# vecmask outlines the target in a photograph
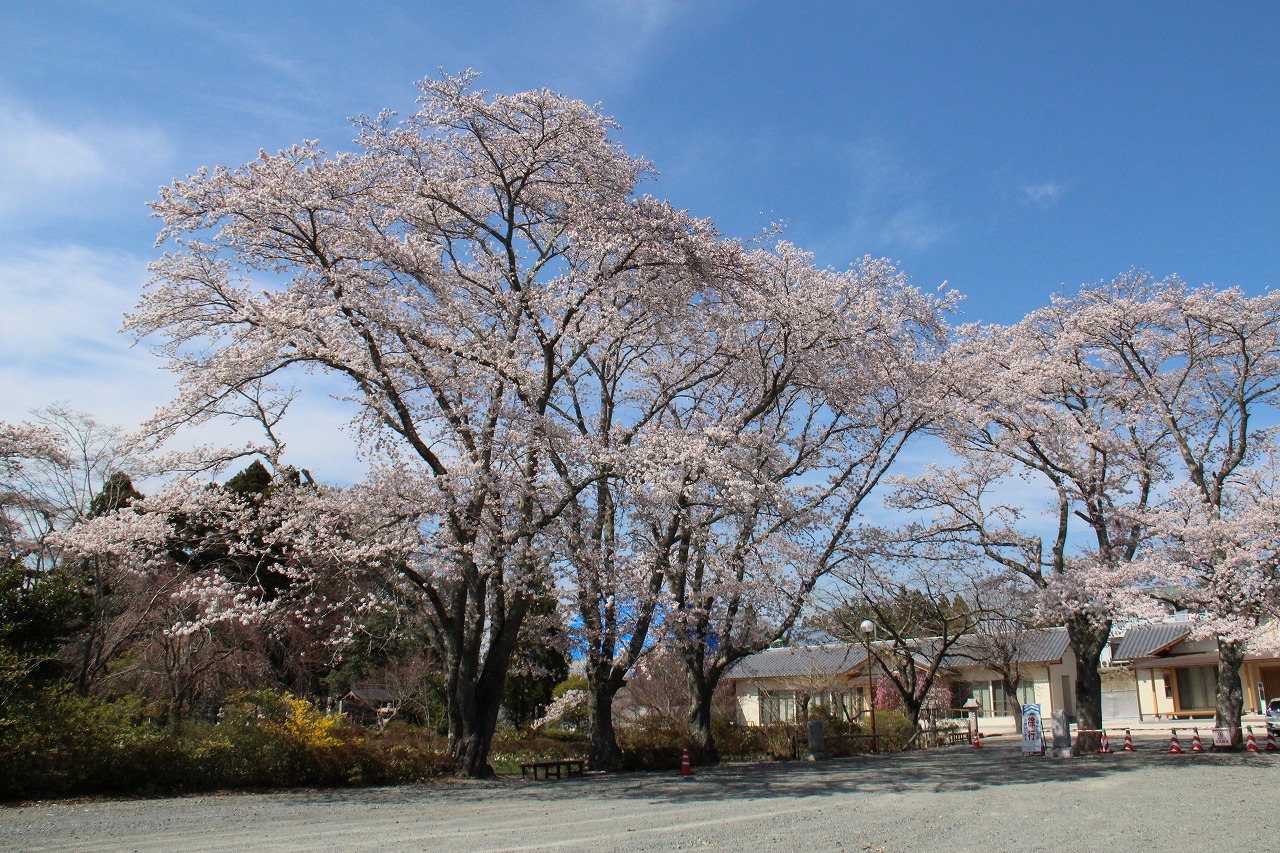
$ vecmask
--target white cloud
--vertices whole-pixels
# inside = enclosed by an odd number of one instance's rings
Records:
[[[943,240],[951,230],[951,226],[941,221],[927,203],[920,202],[909,205],[893,213],[880,224],[877,234],[878,243],[889,246],[903,246],[915,250],[927,249]]]
[[[0,389],[0,421],[22,420],[34,408],[60,401],[130,432],[174,396],[173,377],[144,345],[130,347],[131,338],[119,332],[124,313],[133,309],[147,275],[143,258],[71,246],[34,250],[0,261]],[[352,405],[333,400],[328,394],[339,389],[335,383],[299,375],[304,389],[290,410],[280,432],[287,445],[286,460],[329,482],[351,482],[361,477],[365,466],[357,460],[353,442],[343,429],[353,414]],[[234,447],[261,437],[221,423],[183,436],[175,450],[208,442]]]
[[[1021,199],[1025,205],[1038,207],[1047,207],[1059,201],[1065,192],[1065,186],[1056,182],[1047,181],[1043,182],[1023,185]]]
[[[853,149],[848,159],[853,207],[849,228],[853,232],[844,241],[863,247],[859,251],[881,254],[889,250],[904,248],[918,251],[930,248],[944,240],[955,227],[939,211],[931,198],[932,180],[925,172],[907,165],[880,141],[867,140]]]
[[[0,220],[20,218],[25,222],[51,215],[75,215],[89,212],[86,201],[110,189],[130,185],[142,173],[168,157],[169,146],[164,134],[158,130],[133,127],[90,126],[75,128],[57,125],[13,104],[0,102]]]

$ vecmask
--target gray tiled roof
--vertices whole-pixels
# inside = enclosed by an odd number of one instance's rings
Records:
[[[1070,644],[1065,626],[1044,629],[1028,630],[1016,636],[1016,661],[1027,664],[1061,662]],[[983,651],[986,638],[982,635],[969,635],[958,641],[944,661],[945,665],[954,667],[978,664],[986,656]]]
[[[859,667],[865,659],[866,653],[863,646],[856,644],[831,644],[818,646],[804,646],[767,649],[738,661],[726,672],[726,676],[733,679],[763,677],[791,677],[811,675],[827,675],[845,672]]]
[[[829,644],[766,649],[737,662],[725,673],[731,679],[787,677],[836,674],[860,669],[867,655],[861,644]],[[1060,662],[1069,644],[1065,628],[1051,628],[1026,632],[1019,640],[1018,660],[1025,663]],[[981,659],[979,637],[971,636],[962,639],[943,660],[943,665],[949,667],[973,666]],[[922,654],[928,655],[931,642],[929,638],[919,640]],[[885,643],[880,641],[877,648]]]
[[[1112,657],[1113,661],[1129,661],[1151,656],[1157,651],[1178,641],[1191,632],[1191,625],[1186,622],[1172,622],[1137,626],[1129,628],[1117,645]]]

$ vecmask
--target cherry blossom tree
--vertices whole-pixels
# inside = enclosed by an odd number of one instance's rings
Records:
[[[883,674],[881,680],[896,692],[894,707],[902,710],[913,723],[918,723],[922,709],[940,685],[937,680],[945,660],[956,652],[958,645],[981,625],[986,616],[984,595],[991,579],[983,564],[912,554],[911,527],[894,535],[869,536],[867,542],[834,572],[835,583],[827,596],[833,600],[823,621],[837,637],[856,644],[864,639],[860,624],[867,618],[875,624],[875,642],[869,646],[873,663]]]
[[[722,252],[710,226],[634,192],[649,165],[627,155],[608,138],[614,124],[589,105],[543,90],[497,97],[473,88],[473,74],[424,81],[419,112],[399,122],[390,112],[358,121],[358,152],[331,155],[310,141],[233,169],[206,170],[164,189],[154,206],[172,250],[152,266],[155,276],[128,327],[140,336],[151,336],[178,375],[181,394],[148,425],[157,439],[235,408],[244,388],[274,381],[290,368],[321,371],[344,382],[358,411],[356,430],[369,452],[384,461],[384,475],[403,484],[386,492],[417,495],[421,505],[412,515],[438,550],[403,563],[402,578],[417,587],[447,674],[450,749],[459,772],[484,776],[508,664],[530,604],[551,569],[538,537],[562,514],[572,495],[592,482],[551,475],[551,448],[561,437],[552,405],[568,409],[566,381],[602,340],[696,281],[714,275]]]
[[[1023,661],[1025,652],[1039,623],[1037,616],[1038,596],[1025,578],[1010,573],[994,577],[984,586],[982,619],[978,622],[972,635],[955,653],[957,657],[972,661],[996,674],[1000,679],[1005,697],[1018,697],[1024,678]],[[1015,714],[1015,729],[1020,733],[1022,729],[1022,714]]]
[[[654,435],[666,437],[662,416],[677,398],[718,382],[734,355],[724,348],[716,323],[725,289],[713,282],[673,282],[670,300],[629,315],[613,331],[594,342],[576,370],[566,374],[564,399],[553,402],[548,417],[560,426],[564,440],[551,448],[549,458],[567,497],[564,510],[548,533],[572,618],[572,635],[584,658],[590,765],[595,768],[615,768],[620,758],[613,723],[613,700],[652,643],[651,629],[665,611],[665,563],[650,539],[673,536],[668,492],[648,477]],[[722,259],[722,278],[751,274],[750,265],[730,246]]]
[[[1230,556],[1246,552],[1258,529],[1247,507],[1263,505],[1252,467],[1260,461],[1259,451],[1271,451],[1269,431],[1258,424],[1273,418],[1280,395],[1280,292],[1250,298],[1238,289],[1190,288],[1175,277],[1159,281],[1142,272],[1134,272],[1105,284],[1084,288],[1075,302],[1071,328],[1131,384],[1131,392],[1144,407],[1143,416],[1169,434],[1185,488],[1174,495],[1175,541],[1186,543],[1197,537],[1185,524],[1197,520],[1203,526],[1202,542],[1223,542],[1219,566],[1211,553],[1174,549],[1189,560],[1184,568],[1167,562],[1171,581],[1185,584],[1192,576],[1201,579],[1185,603],[1204,613],[1203,630],[1219,629],[1217,725],[1235,730],[1238,739],[1243,697],[1240,674],[1250,633],[1229,617],[1240,606],[1246,623],[1256,616],[1250,597],[1266,568]],[[1188,495],[1195,495],[1204,508],[1195,512],[1187,505]],[[1241,527],[1233,533],[1227,530],[1237,522]]]
[[[938,546],[972,547],[981,557],[1022,576],[1042,590],[1042,614],[1066,624],[1076,656],[1076,709],[1082,729],[1101,728],[1101,687],[1098,664],[1116,615],[1140,612],[1142,598],[1133,591],[1138,575],[1131,562],[1148,534],[1144,514],[1157,487],[1167,476],[1163,461],[1168,438],[1163,426],[1143,420],[1141,402],[1123,375],[1089,349],[1073,324],[1081,306],[1074,300],[1059,298],[1013,326],[963,327],[950,355],[952,386],[951,406],[943,437],[958,464],[933,468],[922,476],[901,483],[891,502],[932,517],[920,535]],[[1031,487],[1027,499],[1005,497],[1020,483]],[[1043,516],[1036,509],[1040,500],[1047,504]]]
[[[79,522],[129,502],[137,494],[129,475],[145,470],[145,460],[130,450],[121,431],[60,403],[36,409],[26,424],[0,424],[0,538],[5,543],[5,560],[22,573],[21,595],[40,598],[39,588],[75,590],[74,614],[67,613],[57,651],[57,668],[71,674],[70,679],[80,693],[87,692],[97,672],[102,652],[113,644],[106,638],[116,604],[130,598],[128,585],[109,586],[98,562],[67,559],[61,552],[58,537]]]
[[[716,383],[683,394],[662,414],[667,436],[655,433],[649,446],[652,481],[666,490],[667,520],[652,526],[649,540],[664,568],[671,610],[664,627],[669,643],[684,662],[690,693],[689,738],[702,762],[718,758],[709,723],[716,686],[728,665],[791,631],[818,581],[839,564],[857,530],[857,510],[891,468],[905,444],[936,416],[936,360],[945,342],[948,299],[922,295],[888,262],[866,259],[843,272],[815,269],[810,255],[785,244],[773,252],[753,257],[760,273],[743,283],[724,307],[724,335],[734,359]]]
[[[1230,723],[1230,713],[1240,713],[1239,666],[1249,649],[1275,648],[1274,622],[1280,615],[1280,491],[1274,464],[1240,473],[1224,486],[1219,506],[1208,505],[1195,487],[1182,483],[1153,515],[1159,539],[1143,562],[1160,599],[1192,614],[1194,638],[1213,638],[1239,660],[1220,658],[1220,669],[1225,665],[1237,674],[1235,685],[1220,672],[1219,695],[1221,722]]]
[[[57,567],[58,556],[50,537],[93,513],[95,498],[114,490],[131,489],[127,473],[136,473],[143,467],[139,458],[128,450],[122,432],[60,402],[34,410],[28,423],[16,424],[0,423],[0,538],[4,543],[8,559],[24,562],[36,577]]]

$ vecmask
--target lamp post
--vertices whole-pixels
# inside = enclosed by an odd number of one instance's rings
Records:
[[[872,680],[872,661],[870,645],[876,626],[871,620],[863,620],[860,625],[866,656],[868,687],[867,693],[872,733],[873,752],[878,752],[878,740],[876,728],[874,701],[874,688]]]

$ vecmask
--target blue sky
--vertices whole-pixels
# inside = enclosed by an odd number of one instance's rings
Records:
[[[586,0],[577,2],[221,3],[16,1],[0,5],[0,304],[0,419],[18,420],[33,406],[59,399],[130,428],[172,392],[158,361],[114,331],[139,294],[156,231],[145,205],[160,185],[205,165],[234,164],[305,138],[319,138],[331,151],[350,146],[349,115],[413,107],[416,79],[474,67],[494,92],[548,87],[601,105],[623,125],[619,138],[631,153],[652,159],[661,175],[646,190],[716,221],[726,234],[750,236],[775,219],[787,222],[787,237],[836,267],[867,253],[895,258],[926,289],[946,281],[966,295],[965,318],[1009,322],[1045,302],[1055,290],[1113,276],[1133,266],[1260,292],[1280,282],[1280,7],[1273,3],[1069,3],[709,2]],[[314,394],[297,403],[287,435],[296,459],[331,480],[358,477],[346,439],[333,437],[346,417],[340,406]]]

